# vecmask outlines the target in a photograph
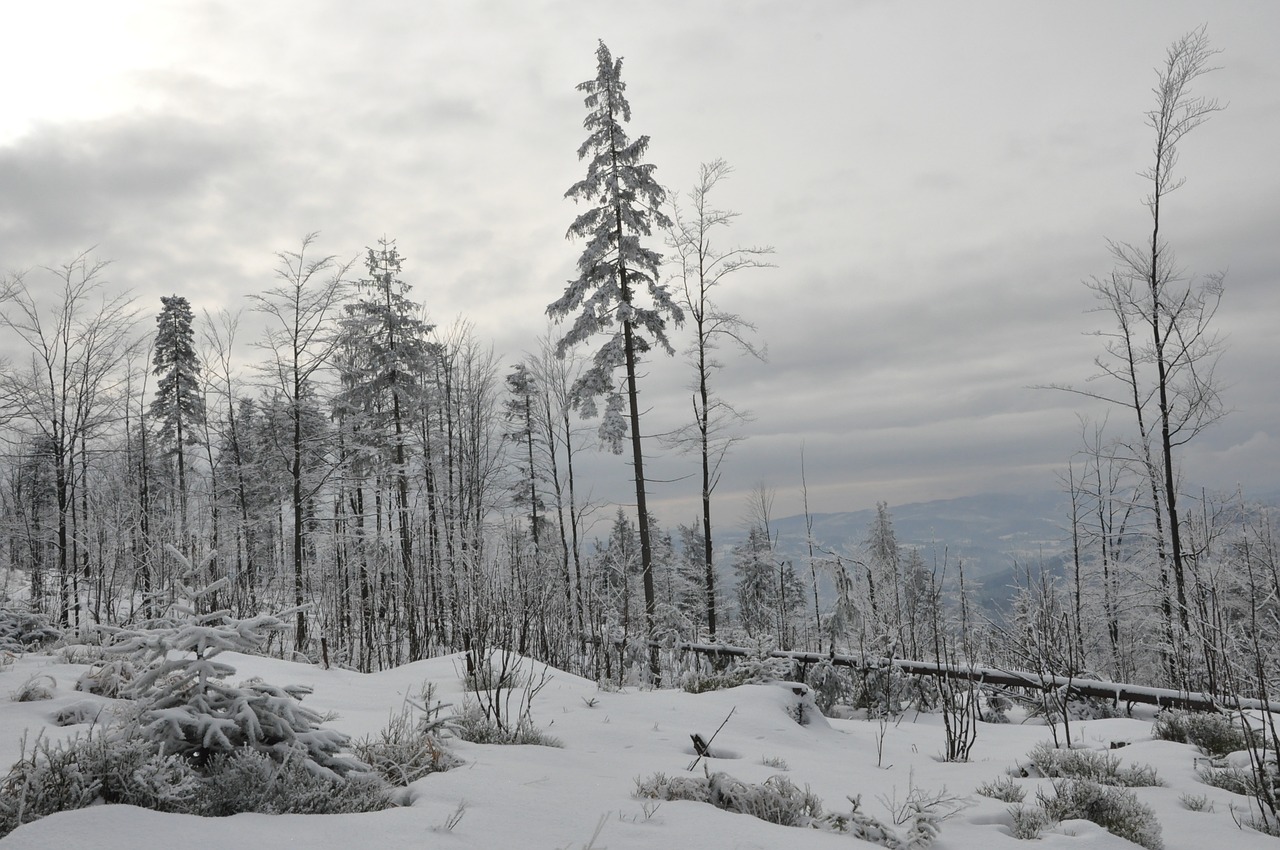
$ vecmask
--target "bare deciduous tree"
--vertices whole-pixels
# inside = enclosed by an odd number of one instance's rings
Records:
[[[713,641],[717,631],[716,596],[711,513],[711,496],[719,480],[720,466],[730,447],[740,438],[729,427],[750,417],[711,389],[712,376],[724,365],[714,356],[721,343],[729,341],[741,351],[763,362],[767,353],[753,338],[756,326],[735,313],[724,310],[713,301],[713,293],[732,274],[744,269],[773,267],[762,258],[774,253],[772,247],[744,247],[722,248],[713,242],[717,230],[731,226],[738,213],[712,206],[709,195],[733,170],[722,158],[700,165],[699,180],[688,196],[691,208],[687,214],[675,202],[668,241],[679,260],[679,303],[687,313],[695,335],[686,353],[695,372],[691,388],[694,422],[674,434],[671,442],[699,453],[701,464],[701,490],[707,627]]]
[[[37,441],[51,465],[56,515],[56,553],[60,598],[57,620],[66,626],[79,610],[79,596],[75,591],[74,522],[77,455],[87,465],[88,442],[99,437],[120,415],[124,382],[120,366],[133,340],[135,312],[128,294],[108,294],[102,277],[107,262],[94,260],[87,251],[60,267],[40,270],[54,277],[55,286],[35,284],[25,272],[10,279],[5,287],[7,309],[0,311],[0,325],[16,336],[31,353],[27,365],[0,372],[0,398],[7,400],[9,416],[21,421]]]
[[[1135,415],[1135,439],[1122,441],[1131,462],[1142,470],[1149,490],[1152,532],[1164,595],[1163,607],[1171,675],[1181,675],[1174,658],[1185,653],[1181,645],[1191,630],[1187,589],[1188,563],[1179,508],[1178,451],[1225,412],[1215,368],[1224,343],[1212,325],[1223,291],[1223,274],[1188,278],[1179,266],[1160,226],[1164,200],[1185,182],[1175,175],[1179,146],[1186,136],[1222,108],[1217,100],[1192,93],[1196,80],[1215,69],[1209,64],[1215,54],[1202,27],[1173,42],[1157,72],[1154,107],[1146,113],[1146,124],[1154,131],[1153,163],[1140,173],[1150,186],[1144,202],[1150,216],[1150,237],[1141,243],[1109,242],[1116,266],[1110,275],[1087,282],[1099,302],[1098,311],[1114,317],[1115,329],[1098,333],[1104,340],[1104,352],[1094,360],[1099,372],[1093,378],[1111,380],[1111,388],[1057,387],[1127,408]]]
[[[319,234],[313,233],[304,237],[299,251],[279,252],[276,274],[281,283],[263,293],[249,296],[254,310],[265,314],[270,321],[260,345],[269,352],[270,360],[264,367],[270,378],[271,389],[280,393],[287,407],[291,433],[285,448],[289,473],[293,528],[293,600],[295,607],[295,650],[302,652],[308,639],[304,586],[305,501],[310,496],[308,476],[311,472],[305,465],[304,406],[315,391],[318,374],[328,364],[335,342],[330,326],[345,291],[345,276],[351,264],[338,264],[332,255],[313,260],[306,253]]]

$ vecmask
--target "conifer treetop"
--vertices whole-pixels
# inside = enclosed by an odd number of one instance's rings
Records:
[[[675,353],[665,333],[668,318],[680,324],[684,315],[659,277],[660,254],[642,245],[641,238],[652,235],[655,226],[668,228],[670,221],[660,208],[667,194],[654,177],[654,165],[643,162],[650,140],[645,134],[631,140],[623,126],[632,116],[621,75],[622,59],[614,59],[602,40],[597,47],[597,77],[579,84],[588,113],[582,124],[589,134],[578,150],[579,160],[587,160],[587,175],[568,189],[565,196],[587,206],[569,226],[566,238],[587,240],[577,263],[578,277],[568,282],[563,296],[546,308],[549,315],[558,320],[576,313],[570,327],[557,344],[558,355],[598,333],[610,333],[610,338],[594,353],[591,366],[574,387],[585,414],[594,415],[594,397],[610,395],[606,413],[619,410],[612,374],[625,360],[622,325],[630,325],[634,354],[648,353],[654,342],[669,353]],[[648,296],[643,302],[636,297],[641,291]]]

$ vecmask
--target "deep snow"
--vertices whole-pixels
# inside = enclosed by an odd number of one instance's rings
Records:
[[[694,758],[690,734],[709,736],[734,711],[715,741],[709,767],[755,783],[781,772],[796,785],[811,788],[830,809],[847,808],[846,795],[862,795],[863,810],[888,822],[887,802],[904,799],[910,786],[965,799],[967,806],[943,823],[938,850],[1076,850],[1136,847],[1086,821],[1066,821],[1030,847],[1010,836],[1008,804],[978,795],[975,786],[1001,776],[1050,732],[1039,723],[981,724],[969,763],[943,763],[943,731],[940,716],[910,712],[895,721],[828,719],[800,727],[786,711],[795,698],[785,686],[753,685],[695,695],[676,690],[604,690],[589,680],[555,670],[533,704],[533,722],[564,742],[564,748],[452,744],[466,764],[412,784],[411,806],[361,815],[281,816],[246,814],[220,819],[164,814],[123,806],[100,806],[54,815],[24,826],[0,842],[4,848],[96,848],[100,850],[253,847],[355,848],[376,847],[506,848],[668,848],[846,848],[856,841],[848,836],[779,826],[695,802],[658,802],[633,797],[636,778],[684,772]],[[1072,723],[1075,744],[1103,749],[1123,741],[1122,760],[1153,765],[1166,786],[1134,789],[1140,800],[1155,809],[1168,850],[1280,847],[1278,840],[1236,826],[1230,809],[1242,815],[1246,799],[1200,783],[1195,776],[1199,754],[1190,746],[1152,740],[1149,714],[1140,719],[1107,719]],[[257,676],[276,685],[303,684],[314,689],[306,704],[338,715],[329,725],[356,737],[375,732],[430,680],[438,697],[457,706],[462,702],[461,655],[446,656],[371,675],[226,652],[239,680]],[[57,728],[51,721],[57,710],[90,697],[73,689],[84,665],[66,663],[56,653],[19,656],[0,676],[0,765],[17,760],[21,735],[69,736],[87,726]],[[49,675],[56,683],[53,700],[16,703],[9,696],[33,675]],[[1183,794],[1209,797],[1214,811],[1192,812],[1179,802]],[[1041,779],[1019,779],[1032,803]],[[466,808],[451,832],[444,825],[462,804]],[[877,766],[877,740],[883,732],[883,766]],[[762,763],[785,761],[786,771]]]

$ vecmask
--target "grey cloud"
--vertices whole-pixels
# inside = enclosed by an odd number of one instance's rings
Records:
[[[771,361],[757,364],[725,350],[718,385],[727,398],[758,414],[725,467],[724,508],[762,477],[788,492],[797,485],[802,443],[817,509],[856,509],[879,498],[916,499],[1026,486],[1046,488],[1079,443],[1076,400],[1027,386],[1087,379],[1098,340],[1084,335],[1101,324],[1081,280],[1110,269],[1105,238],[1141,240],[1146,230],[1138,171],[1148,151],[1140,114],[1166,35],[1130,25],[1155,6],[1053,13],[1064,37],[1026,28],[1045,23],[1033,9],[994,23],[940,3],[926,19],[874,4],[664,3],[639,16],[602,7],[589,16],[567,3],[393,4],[380,16],[344,3],[219,5],[168,14],[158,32],[178,59],[136,77],[140,103],[107,120],[46,125],[0,151],[0,266],[54,263],[91,244],[116,261],[112,276],[151,300],[157,289],[193,291],[197,307],[238,306],[245,293],[271,284],[275,251],[293,249],[304,232],[323,231],[318,248],[347,259],[384,234],[398,239],[414,294],[442,326],[463,313],[509,362],[546,330],[544,308],[562,291],[581,246],[563,239],[575,209],[562,193],[580,174],[581,96],[572,86],[591,75],[596,37],[624,56],[637,133],[650,133],[659,179],[677,191],[689,186],[700,161],[724,155],[738,169],[721,198],[743,214],[725,241],[775,245],[777,269],[745,274],[724,288],[722,305],[759,324]],[[1223,13],[1224,72],[1209,81],[1235,101],[1183,154],[1189,182],[1172,200],[1170,238],[1189,270],[1229,270],[1221,327],[1233,335],[1221,365],[1237,411],[1188,455],[1187,474],[1274,469],[1280,402],[1274,390],[1277,233],[1274,101],[1275,62],[1249,15]],[[643,394],[651,433],[668,429],[686,416],[688,372],[676,361],[653,360]],[[627,465],[611,455],[590,461],[598,492],[628,501]],[[692,462],[653,446],[654,478],[679,479]],[[657,501],[676,507],[697,489],[691,481],[656,485]],[[1084,45],[1099,59],[1070,68]]]

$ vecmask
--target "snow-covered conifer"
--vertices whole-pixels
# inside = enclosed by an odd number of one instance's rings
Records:
[[[184,599],[176,608],[178,617],[173,624],[150,629],[112,630],[111,653],[131,657],[147,666],[127,687],[126,693],[140,702],[138,722],[144,736],[164,755],[180,755],[199,769],[216,756],[247,747],[282,762],[290,758],[299,758],[307,769],[320,777],[335,778],[364,766],[342,752],[349,740],[339,732],[321,728],[322,716],[299,702],[310,690],[301,686],[279,687],[255,679],[235,685],[227,682],[236,670],[217,657],[228,651],[251,653],[259,650],[271,633],[288,628],[280,618],[264,615],[242,620],[233,619],[227,610],[196,614],[200,601],[223,588],[225,578],[198,591],[182,585]],[[169,553],[185,566],[188,580],[197,570],[175,548]]]
[[[195,351],[191,307],[186,297],[174,295],[161,298],[163,308],[157,319],[157,331],[153,357],[153,373],[160,377],[151,406],[151,415],[161,423],[161,441],[170,447],[176,462],[176,488],[182,526],[179,533],[185,536],[187,518],[186,447],[201,442],[197,426],[205,421],[204,398],[199,385],[200,365]]]
[[[658,209],[666,194],[653,175],[654,166],[643,161],[650,140],[647,135],[631,140],[622,125],[632,117],[621,76],[621,59],[615,60],[602,40],[597,47],[597,77],[578,85],[589,113],[583,124],[589,135],[578,150],[579,159],[588,159],[587,175],[568,189],[565,195],[590,206],[573,221],[567,235],[588,240],[577,264],[580,276],[570,281],[562,297],[548,306],[547,313],[558,320],[576,314],[569,329],[556,345],[560,355],[600,332],[609,335],[573,388],[581,410],[589,416],[597,413],[595,398],[607,397],[600,435],[619,453],[622,449],[622,436],[630,432],[642,558],[642,570],[648,632],[653,637],[656,606],[637,394],[637,361],[655,345],[674,355],[666,334],[667,321],[682,322],[683,313],[658,275],[660,254],[642,245],[641,238],[650,236],[654,225],[667,228],[671,221]],[[627,420],[623,418],[624,397],[613,377],[619,368],[625,368]],[[650,652],[650,675],[658,676],[657,646]]]

